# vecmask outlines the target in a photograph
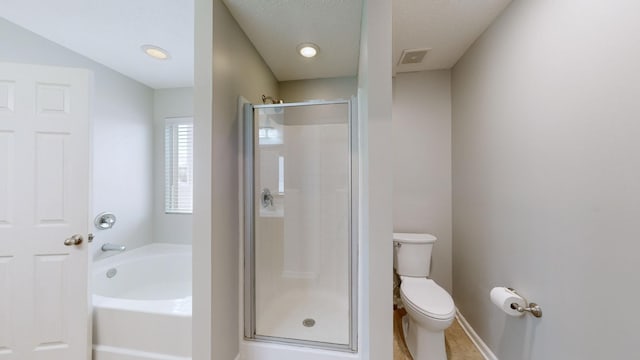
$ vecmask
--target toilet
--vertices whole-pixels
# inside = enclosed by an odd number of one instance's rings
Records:
[[[430,234],[393,233],[394,255],[394,268],[401,279],[400,292],[401,298],[408,315],[405,317],[404,330],[405,341],[414,360],[447,360],[444,338],[444,331],[452,324],[455,314],[455,307],[452,298],[445,290],[432,280],[428,278],[429,274],[432,248],[437,238]]]

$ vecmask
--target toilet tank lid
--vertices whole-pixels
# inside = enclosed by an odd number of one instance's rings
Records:
[[[393,240],[398,242],[405,243],[433,243],[438,239],[434,235],[423,233],[393,233]]]

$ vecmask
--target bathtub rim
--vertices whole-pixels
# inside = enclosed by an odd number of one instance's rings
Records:
[[[95,310],[102,308],[147,313],[187,317],[192,317],[192,295],[173,299],[143,300],[120,298],[95,294],[91,286],[92,304]],[[192,255],[192,246],[188,244],[152,243],[114,255],[94,260],[91,272],[92,276],[96,273],[104,272],[110,268],[115,267],[131,262],[150,257],[166,256],[171,254]]]

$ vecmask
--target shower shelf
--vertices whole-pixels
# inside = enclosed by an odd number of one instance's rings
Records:
[[[281,208],[278,208],[274,209],[260,209],[259,217],[284,217],[284,210]]]

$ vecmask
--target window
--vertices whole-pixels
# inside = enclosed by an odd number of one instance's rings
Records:
[[[165,124],[165,213],[181,213],[188,214],[192,213],[193,203],[193,122],[192,118],[167,118]]]
[[[284,156],[279,156],[278,159],[278,191],[280,195],[284,195],[285,188],[284,187]]]

